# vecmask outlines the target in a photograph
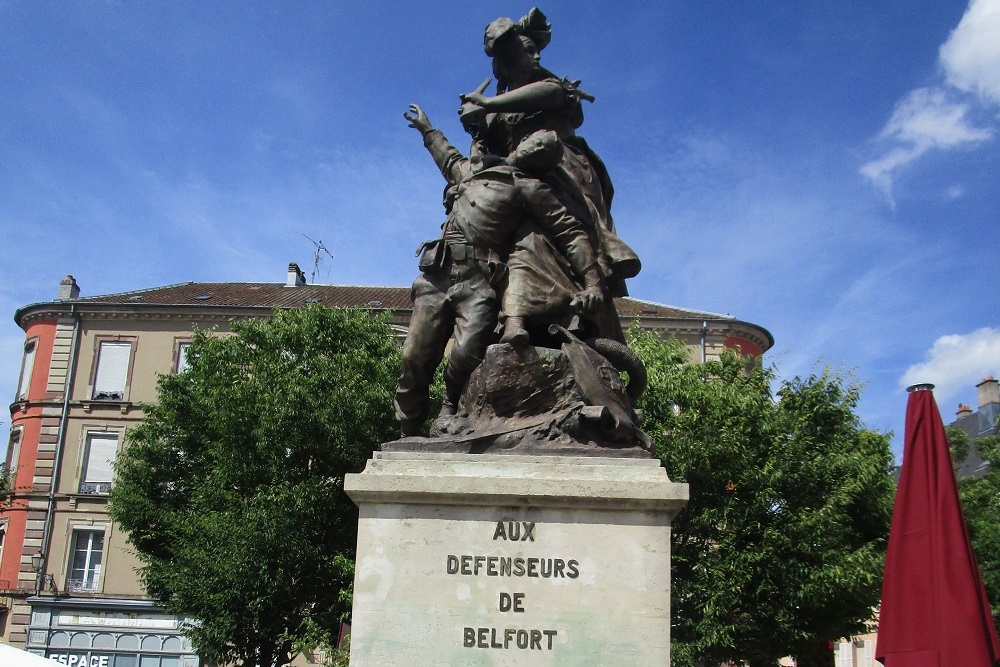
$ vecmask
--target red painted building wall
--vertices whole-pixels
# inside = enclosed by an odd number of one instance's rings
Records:
[[[27,494],[45,495],[49,490],[49,484],[34,484],[42,418],[42,401],[51,400],[46,391],[56,329],[56,321],[52,320],[31,324],[26,331],[25,342],[35,339],[34,363],[26,398],[11,404],[11,431],[20,430],[20,444],[17,462],[9,460],[15,453],[8,451],[8,465],[16,465],[12,486],[14,493],[13,499],[0,511],[0,516],[7,520],[0,571],[0,587],[8,589],[18,588],[18,576],[21,571],[31,572],[30,562],[22,563],[28,516]],[[33,580],[29,583],[22,582],[21,586],[33,587]]]

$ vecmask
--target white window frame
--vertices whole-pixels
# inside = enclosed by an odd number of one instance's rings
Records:
[[[173,370],[174,373],[180,373],[187,369],[188,365],[188,353],[192,341],[189,339],[179,339],[175,341],[174,351]]]
[[[7,471],[10,476],[11,491],[15,489],[17,473],[19,466],[19,459],[23,434],[23,428],[19,425],[11,428],[7,449],[7,458],[6,463]]]
[[[8,525],[8,520],[4,518],[0,520],[0,563],[3,559],[4,545],[6,541]],[[6,588],[10,589],[10,583],[8,580]]]
[[[90,394],[91,400],[100,401],[113,401],[126,402],[128,398],[135,355],[136,341],[134,337],[98,337],[95,341],[95,351]],[[121,350],[127,348],[127,357],[124,361],[124,368],[111,370],[107,364],[111,358],[111,349]],[[118,383],[119,373],[123,375],[120,386]],[[104,372],[102,375],[102,356],[104,360]],[[120,356],[115,361],[122,362]],[[108,377],[113,372],[114,376]]]
[[[117,455],[121,440],[121,432],[103,430],[88,430],[84,434],[81,460],[79,494],[106,495],[110,492],[113,480],[113,472],[110,465],[107,466],[107,474],[97,475],[101,470],[101,461],[97,461],[98,465],[94,466],[91,457],[94,450],[95,444],[101,449],[107,451],[110,443],[111,451],[111,458],[106,460],[112,465]],[[103,479],[89,479],[94,477],[100,477]]]
[[[70,550],[67,565],[66,590],[72,592],[96,592],[100,590],[101,576],[103,572],[104,553],[106,544],[106,532],[103,526],[74,526],[71,531]],[[82,569],[77,567],[77,554],[80,550],[80,539],[87,539],[87,546]],[[95,550],[95,540],[100,537],[100,548]],[[82,578],[76,577],[77,570],[82,570]]]
[[[23,427],[19,424],[11,427],[7,447],[7,458],[6,462],[11,469],[17,469],[19,456],[21,440],[23,435]]]
[[[17,393],[15,401],[27,400],[29,393],[39,338],[33,337],[25,342],[19,379]]]

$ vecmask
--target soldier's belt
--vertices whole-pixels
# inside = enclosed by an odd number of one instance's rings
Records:
[[[490,261],[490,251],[487,249],[480,248],[468,243],[459,243],[449,242],[448,245],[451,257],[454,261],[459,262],[471,260],[476,260],[484,262]]]

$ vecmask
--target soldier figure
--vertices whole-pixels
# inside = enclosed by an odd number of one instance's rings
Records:
[[[546,184],[534,177],[560,162],[562,147],[557,137],[529,136],[506,159],[486,154],[474,162],[461,155],[438,130],[434,129],[420,107],[414,104],[404,116],[423,136],[425,145],[449,184],[446,196],[447,219],[440,239],[422,244],[421,273],[412,285],[414,310],[402,355],[402,367],[394,401],[403,437],[417,434],[429,411],[428,391],[432,376],[444,355],[449,339],[453,339],[444,376],[446,392],[440,415],[453,415],[467,380],[482,359],[488,345],[495,341],[502,295],[507,276],[506,258],[519,240],[534,231],[544,234],[568,262],[582,290],[573,299],[574,309],[591,312],[603,303],[602,279],[589,237],[579,221],[570,215]],[[517,317],[510,320],[503,340],[521,344],[528,340]]]

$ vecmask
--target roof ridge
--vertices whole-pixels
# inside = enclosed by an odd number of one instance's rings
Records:
[[[167,285],[113,293],[94,295],[95,296],[80,297],[73,299],[68,299],[63,301],[57,300],[52,300],[59,302],[68,303],[92,300],[102,298],[122,296],[128,295],[145,293],[184,286],[188,285],[197,284],[193,281],[188,281]]]
[[[208,282],[187,281],[168,285],[89,296],[63,301],[67,303],[96,300],[162,291],[182,287],[202,285],[207,286],[211,285],[220,286],[264,286],[285,287],[285,283],[277,282],[249,282],[215,281]],[[402,286],[376,285],[320,284],[313,284],[297,285],[296,290],[307,287],[324,288],[338,288],[353,289],[360,288],[409,290],[410,288]]]
[[[735,320],[734,316],[730,314],[721,314],[708,311],[696,310],[688,308],[666,304],[638,298],[631,296],[622,297],[631,301],[663,308],[669,308],[674,310],[687,312],[692,314],[705,315],[720,319]]]

